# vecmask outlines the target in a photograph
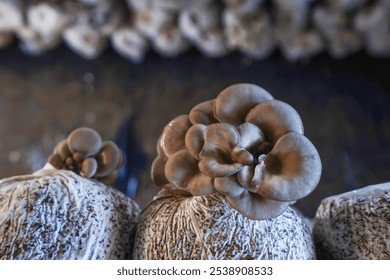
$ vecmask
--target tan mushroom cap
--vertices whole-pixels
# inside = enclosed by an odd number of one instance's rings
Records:
[[[252,123],[259,127],[264,133],[267,141],[273,144],[283,135],[289,132],[296,132],[302,134],[304,132],[302,120],[296,110],[288,104],[279,100],[270,100],[259,104],[250,111],[246,117],[245,122]]]
[[[242,168],[243,164],[251,164],[253,161],[253,155],[244,149],[239,147],[240,135],[238,131],[231,125],[224,123],[218,123],[216,124],[212,124],[206,127],[204,134],[205,143],[201,152],[200,155],[199,169],[205,174],[211,177],[220,177],[229,176],[237,172]]]
[[[210,100],[198,104],[190,111],[189,118],[192,124],[202,124],[207,125],[218,122],[214,115],[214,111],[213,111],[215,104],[215,100]]]
[[[187,150],[195,160],[200,160],[200,153],[204,145],[204,131],[206,130],[206,126],[202,124],[195,124],[190,128],[186,134],[185,139],[185,146]]]
[[[185,136],[188,130],[192,126],[188,115],[180,115],[174,119],[167,125],[165,127],[162,133],[161,138],[161,147],[165,155],[169,157],[176,152],[184,148],[185,148]]]
[[[62,160],[59,154],[57,153],[53,153],[53,154],[49,156],[48,160],[48,164],[49,162],[54,168],[59,169],[62,167]]]
[[[102,141],[100,135],[94,130],[90,128],[86,127],[83,127],[73,130],[69,136],[68,135],[67,141],[69,149],[72,153],[80,152],[86,157],[96,154],[100,150],[102,145]]]
[[[244,148],[249,151],[254,151],[258,146],[261,142],[265,141],[265,137],[263,132],[256,126],[254,124],[248,123],[243,123],[237,127],[240,137],[240,147]]]
[[[251,219],[258,220],[265,220],[277,217],[284,212],[287,208],[289,204],[288,202],[277,201],[263,197],[257,194],[251,192],[240,186],[236,180],[236,176],[229,176],[231,177],[216,178],[214,182],[216,190],[220,193],[224,195],[228,203],[235,209],[247,217]]]
[[[228,123],[237,126],[245,122],[245,118],[247,114],[254,106],[265,101],[273,99],[272,95],[262,88],[256,85],[252,84],[241,83],[230,86],[222,91],[218,96],[215,101],[214,112],[215,116],[219,121],[223,123]]]
[[[71,156],[72,153],[71,152],[69,149],[67,139],[64,139],[58,143],[55,148],[53,152],[53,154],[59,154],[59,155],[63,161],[64,160],[70,156]]]
[[[161,135],[157,142],[157,151],[158,155],[157,156],[153,162],[151,168],[151,176],[152,180],[157,186],[162,187],[166,184],[170,183],[169,182],[166,177],[165,175],[165,171],[164,170],[167,159],[168,159],[164,153],[163,149],[162,151],[162,146]]]
[[[98,163],[97,162],[93,157],[85,159],[82,163],[81,166],[80,174],[85,177],[87,178],[91,178],[96,172],[98,167]]]
[[[165,175],[169,182],[179,188],[184,189],[188,191],[193,195],[204,195],[213,193],[215,190],[213,183],[213,179],[207,176],[200,172],[197,166],[198,162],[184,149],[177,152],[170,157],[167,162],[165,166]]]
[[[322,170],[322,165],[318,152],[312,143],[304,136],[298,133],[292,132],[281,137],[276,143],[272,150],[265,159],[265,169],[263,182],[259,188],[258,193],[265,197],[280,201],[294,201],[303,198],[313,191],[319,182]]]
[[[114,171],[118,164],[118,163],[121,159],[121,152],[114,142],[112,141],[104,141],[102,145],[102,147],[98,154],[96,156],[96,160],[98,164],[98,166],[96,172],[96,176],[101,177],[105,177],[109,175],[110,173]]]

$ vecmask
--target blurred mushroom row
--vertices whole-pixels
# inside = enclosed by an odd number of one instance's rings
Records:
[[[194,46],[207,57],[221,57],[233,51],[239,51],[254,59],[263,59],[278,49],[290,62],[309,58],[325,51],[332,57],[337,59],[346,57],[360,50],[365,50],[369,55],[377,57],[390,57],[390,0],[207,0],[24,0],[0,0],[0,48],[5,48],[16,38],[24,54],[37,55],[54,48],[63,42],[71,49],[86,59],[95,59],[110,45],[117,53],[135,63],[140,63],[151,48],[164,57],[176,57]]]

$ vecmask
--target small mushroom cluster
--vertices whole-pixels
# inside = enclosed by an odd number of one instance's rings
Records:
[[[296,110],[286,103],[275,99],[265,90],[253,84],[235,84],[223,90],[216,99],[203,102],[195,106],[188,115],[178,116],[165,127],[158,141],[157,148],[158,155],[152,166],[152,180],[165,190],[159,195],[177,196],[186,195],[207,195],[217,192],[223,195],[231,206],[249,218],[259,220],[277,217],[286,210],[289,205],[311,193],[320,180],[322,167],[320,157],[315,147],[303,134],[303,124]]]
[[[112,185],[117,178],[118,170],[124,163],[124,155],[114,142],[110,141],[103,141],[98,133],[93,129],[85,127],[82,127],[75,130],[69,134],[68,138],[61,141],[57,144],[52,154],[49,158],[48,161],[54,168],[59,169],[71,170],[77,174],[87,178],[91,178],[102,182],[107,185]]]

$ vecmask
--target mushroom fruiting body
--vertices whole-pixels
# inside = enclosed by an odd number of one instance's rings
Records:
[[[142,62],[144,56],[148,49],[148,43],[146,39],[135,28],[129,27],[123,27],[113,32],[111,38],[111,42],[114,49],[121,55],[127,58],[134,63],[138,63]]]
[[[23,4],[21,0],[8,0],[4,1],[0,1],[0,32],[11,32],[15,31],[23,25]]]
[[[117,176],[117,172],[124,162],[124,156],[114,142],[110,141],[103,141],[98,133],[93,129],[86,127],[82,127],[73,131],[69,134],[68,138],[63,140],[58,143],[48,161],[54,168],[70,170],[78,174],[87,178],[92,178],[103,182],[108,185],[113,184]]]
[[[296,110],[286,103],[274,99],[266,90],[251,84],[237,84],[224,89],[215,100],[207,101],[199,104],[192,109],[189,115],[181,115],[166,126],[158,143],[158,155],[152,166],[152,177],[156,184],[164,188],[173,195],[206,195],[217,192],[223,195],[231,206],[249,218],[257,220],[275,218],[286,210],[289,205],[311,193],[318,184],[321,174],[321,163],[319,155],[315,147],[303,134],[303,126],[302,121]]]
[[[96,30],[90,26],[82,24],[71,26],[65,29],[63,33],[63,38],[67,45],[77,53],[83,57],[87,59],[93,59],[102,53],[107,43],[106,38],[102,35]]]
[[[47,3],[41,3],[34,5],[30,6],[27,12],[27,21],[29,26],[41,34],[41,36],[47,37],[48,36],[60,36],[65,27],[68,22],[68,19],[61,9],[57,6]]]

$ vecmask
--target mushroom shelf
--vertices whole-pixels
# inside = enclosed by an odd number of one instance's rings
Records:
[[[289,61],[295,61],[307,59],[325,51],[335,58],[345,57],[363,49],[370,55],[377,57],[388,57],[390,53],[390,32],[388,28],[390,17],[390,5],[388,0],[328,0],[324,1],[298,0],[283,1],[273,0],[218,1],[214,0],[175,0],[112,0],[44,1],[0,0],[0,48],[9,45],[16,36],[23,52],[32,55],[38,55],[56,47],[64,41],[67,46],[86,59],[93,59],[100,55],[110,44],[117,53],[135,63],[140,63],[150,47],[165,57],[172,57],[185,53],[192,45],[208,57],[221,57],[233,51],[239,51],[252,58],[263,59],[279,49]]]

